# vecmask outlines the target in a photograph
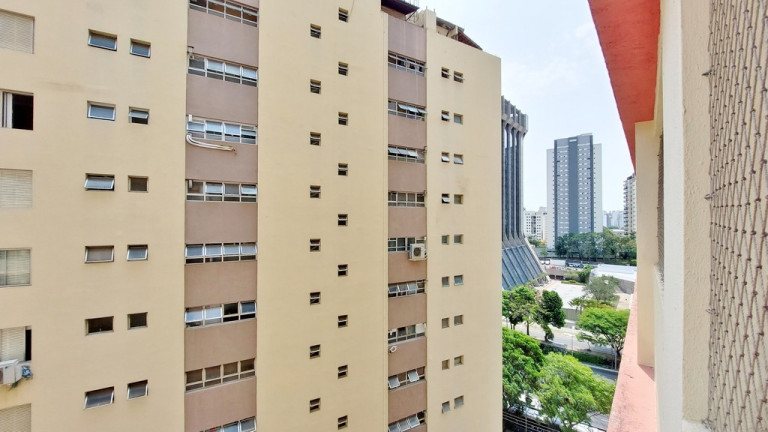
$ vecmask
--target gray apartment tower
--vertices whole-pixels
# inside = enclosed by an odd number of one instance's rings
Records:
[[[601,232],[603,228],[601,144],[595,144],[592,133],[554,140],[554,149],[547,149],[547,169],[548,221],[551,228],[548,232],[547,244],[548,248],[554,248],[556,239],[567,233]]]
[[[522,196],[522,153],[523,139],[528,129],[528,117],[508,101],[502,97],[502,242],[502,276],[503,288],[507,289],[537,279],[543,272],[538,259],[525,238],[524,227],[525,222]]]

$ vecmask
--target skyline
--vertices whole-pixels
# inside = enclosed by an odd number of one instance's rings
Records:
[[[502,59],[502,94],[529,117],[529,131],[524,141],[523,200],[526,210],[535,210],[546,205],[546,150],[553,148],[555,139],[589,133],[594,135],[596,143],[603,143],[603,208],[607,210],[623,209],[623,181],[634,172],[603,57],[587,1],[575,2],[568,0],[549,0],[545,2],[535,2],[489,0],[481,7],[467,8],[467,3],[457,0],[421,0],[421,7],[435,10],[437,15],[465,29],[466,33],[487,52]],[[509,37],[503,40],[499,36],[499,27],[504,27]]]

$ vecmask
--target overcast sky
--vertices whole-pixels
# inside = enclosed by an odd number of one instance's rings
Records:
[[[555,139],[593,132],[596,143],[603,143],[603,210],[623,210],[623,180],[633,172],[625,137],[618,115],[605,64],[586,0],[420,0],[420,7],[435,10],[438,16],[464,28],[467,34],[487,52],[502,59],[502,94],[529,116],[529,131],[524,141],[524,203],[527,210],[534,210],[546,205],[546,149],[552,148]]]

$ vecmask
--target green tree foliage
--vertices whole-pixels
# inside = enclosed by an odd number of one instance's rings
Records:
[[[567,257],[578,257],[582,259],[595,259],[599,258],[610,259],[620,259],[627,260],[636,259],[637,254],[635,233],[629,233],[628,235],[620,237],[615,234],[609,229],[605,228],[601,233],[584,233],[580,234],[568,233],[557,238],[555,242],[555,250],[558,256]]]
[[[532,237],[528,237],[527,239],[529,243],[535,247],[541,247],[546,246],[546,243],[544,241],[536,239]]]
[[[615,386],[602,378],[596,377],[588,367],[584,366],[573,357],[556,353],[548,353],[545,358],[538,383],[538,388],[535,393],[541,405],[541,412],[549,421],[561,423],[564,431],[573,431],[574,426],[581,422],[589,422],[589,413],[596,411],[603,413],[609,413],[611,407]]]
[[[505,407],[512,406],[520,410],[525,404],[531,404],[531,395],[536,389],[540,370],[544,361],[544,356],[540,348],[538,341],[519,332],[502,327],[503,379],[503,398]]]
[[[575,308],[578,314],[581,314],[583,310],[590,308],[612,308],[612,302],[602,302],[589,298],[585,295],[571,300],[569,304]]]
[[[614,302],[618,297],[616,294],[616,289],[618,288],[620,281],[616,278],[612,276],[600,276],[592,279],[583,289],[585,296],[601,302]]]
[[[529,330],[530,324],[536,322],[539,315],[539,305],[536,299],[536,291],[528,285],[520,285],[509,291],[503,292],[504,296],[502,306],[504,315],[513,327],[524,322],[526,325],[526,334],[530,335]]]
[[[576,336],[580,340],[585,340],[593,344],[611,347],[615,352],[618,358],[620,359],[624,344],[629,316],[629,310],[617,310],[610,308],[588,308],[580,316],[577,324],[580,329],[587,332],[581,332]]]
[[[550,341],[555,337],[549,327],[551,325],[557,328],[562,328],[565,324],[566,315],[562,308],[563,304],[561,297],[554,291],[550,291],[544,290],[540,298],[540,314],[538,322],[545,332],[545,340]]]

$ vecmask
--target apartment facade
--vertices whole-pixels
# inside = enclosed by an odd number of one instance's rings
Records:
[[[499,167],[500,60],[486,53],[458,27],[403,0],[358,3],[350,0],[309,2],[192,0],[171,5],[76,1],[63,5],[1,0],[0,24],[13,31],[0,33],[0,70],[3,111],[0,151],[0,364],[10,385],[0,385],[0,431],[50,430],[62,425],[79,430],[256,430],[428,430],[492,430],[501,427],[496,408],[500,396],[498,302],[499,265],[498,238],[500,183],[489,183],[483,174]],[[61,16],[71,17],[66,26],[52,25]]]
[[[546,237],[546,221],[547,211],[546,207],[540,207],[538,211],[530,211],[526,210],[524,213],[525,219],[525,234],[526,238],[533,238],[540,241],[545,241]]]
[[[625,225],[624,210],[615,210],[611,211],[604,211],[604,227],[615,227],[621,230]]]
[[[624,207],[623,216],[625,223],[624,223],[627,232],[637,232],[637,199],[636,174],[633,174],[624,181]]]

